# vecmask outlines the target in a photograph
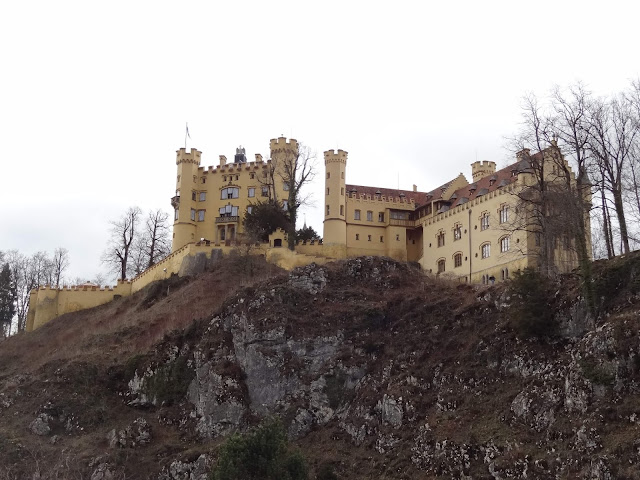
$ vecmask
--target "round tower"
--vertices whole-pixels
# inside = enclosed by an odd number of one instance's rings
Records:
[[[185,245],[195,241],[196,225],[195,219],[196,203],[196,191],[198,187],[198,169],[200,165],[201,157],[201,152],[193,148],[188,153],[185,148],[180,148],[177,152],[176,162],[177,166],[176,191],[175,196],[170,200],[175,212],[174,217],[172,248],[172,252],[179,249]]]
[[[331,150],[324,152],[325,165],[324,218],[324,228],[323,241],[325,245],[342,245],[346,250],[346,216],[345,175],[347,159],[347,152],[342,150],[335,151]]]

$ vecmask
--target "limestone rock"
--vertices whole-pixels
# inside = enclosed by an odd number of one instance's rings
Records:
[[[32,433],[36,435],[43,436],[48,435],[51,431],[50,427],[49,422],[52,418],[48,415],[42,412],[37,418],[32,421],[29,427]]]
[[[173,461],[168,467],[165,467],[158,477],[158,480],[207,480],[210,471],[213,465],[213,460],[207,454],[202,454],[194,462],[185,462],[178,460]]]

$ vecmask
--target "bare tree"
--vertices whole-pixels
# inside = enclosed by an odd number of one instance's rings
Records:
[[[614,209],[618,223],[623,251],[627,254],[630,250],[629,241],[629,234],[625,211],[623,194],[625,177],[629,170],[637,144],[639,133],[637,122],[634,118],[633,106],[627,97],[623,95],[618,95],[610,99],[599,99],[592,104],[590,115],[589,149],[602,176],[602,188],[612,196]]]
[[[170,228],[168,224],[169,215],[160,209],[153,211],[149,211],[145,220],[145,224],[134,240],[130,254],[130,263],[128,269],[128,273],[132,276],[138,275],[148,268],[154,265],[167,256],[170,252],[170,240],[169,236]]]
[[[145,228],[142,238],[144,243],[147,260],[147,268],[153,266],[168,255],[171,251],[170,234],[170,227],[168,221],[169,215],[161,209],[153,211],[149,211],[146,219]]]
[[[514,167],[517,174],[524,173],[522,186],[514,191],[516,199],[515,215],[506,225],[507,229],[525,231],[533,234],[536,240],[534,246],[527,249],[527,254],[536,256],[539,269],[547,276],[555,275],[561,266],[558,262],[577,257],[581,267],[585,286],[590,285],[590,264],[591,254],[589,241],[590,227],[591,184],[586,172],[588,131],[587,112],[589,95],[581,84],[577,84],[564,91],[558,88],[552,90],[548,105],[541,105],[535,95],[525,96],[523,104],[523,120],[521,130],[513,142],[519,161]],[[539,153],[530,154],[531,148]]]
[[[310,202],[310,195],[304,195],[303,190],[308,183],[312,181],[316,174],[315,165],[316,154],[308,147],[299,143],[297,151],[287,151],[278,156],[277,159],[272,159],[274,170],[273,176],[282,182],[288,194],[284,208],[288,215],[290,222],[288,230],[288,246],[292,251],[295,247],[295,238],[297,214],[299,207]]]
[[[16,289],[16,318],[17,322],[16,331],[24,331],[26,327],[26,321],[29,304],[29,298],[31,290],[38,287],[36,267],[40,262],[34,260],[37,254],[30,258],[25,256],[16,250],[11,250],[7,252],[7,258],[14,277]]]
[[[69,253],[67,249],[62,247],[55,248],[54,254],[52,260],[52,270],[53,280],[52,284],[55,284],[56,288],[59,288],[62,276],[68,267],[69,265]]]
[[[108,246],[102,256],[102,262],[108,266],[112,272],[117,273],[121,280],[126,280],[133,243],[138,231],[138,226],[142,213],[138,207],[130,207],[119,219],[111,222],[111,235]]]

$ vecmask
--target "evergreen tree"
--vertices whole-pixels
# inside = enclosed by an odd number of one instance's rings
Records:
[[[12,272],[8,263],[5,263],[0,273],[0,331],[4,337],[10,330],[11,323],[16,311],[16,297],[17,295],[15,282]]]

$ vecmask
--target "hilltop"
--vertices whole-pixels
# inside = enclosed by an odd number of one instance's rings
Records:
[[[231,432],[244,431],[270,416],[280,417],[293,443],[304,452],[313,474],[327,464],[343,479],[504,478],[635,478],[640,449],[640,316],[640,255],[595,263],[599,315],[589,315],[579,292],[577,275],[566,275],[549,288],[548,306],[559,329],[550,339],[523,336],[512,314],[515,302],[505,285],[473,286],[427,276],[413,265],[382,258],[365,257],[285,272],[261,262],[248,269],[244,258],[226,258],[197,278],[171,278],[101,307],[62,316],[30,334],[11,338],[0,345],[0,478],[203,479],[215,461],[218,444]]]

